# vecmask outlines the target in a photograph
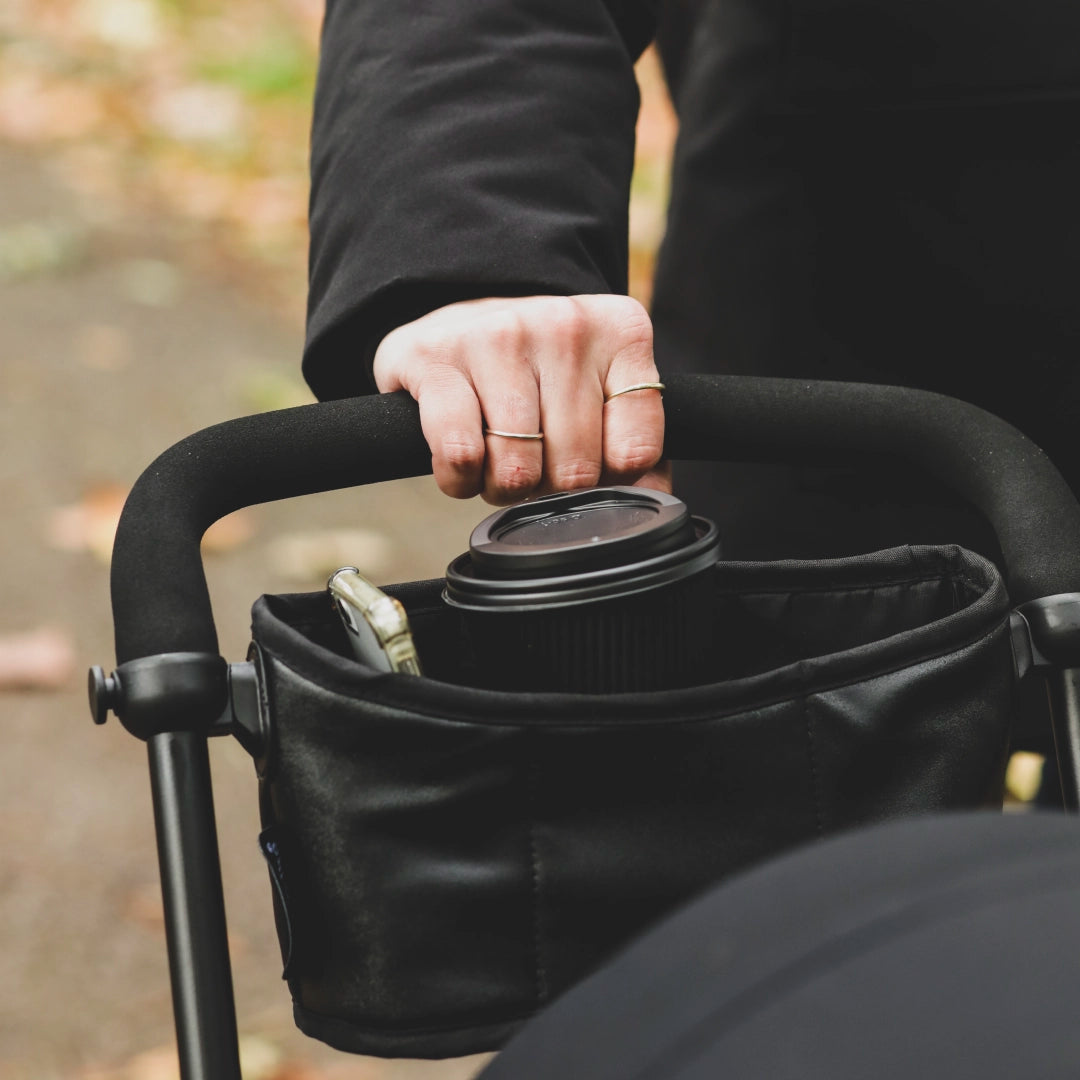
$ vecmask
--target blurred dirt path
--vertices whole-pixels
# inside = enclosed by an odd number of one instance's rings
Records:
[[[168,221],[106,217],[54,177],[47,161],[0,145],[0,485],[4,515],[0,539],[0,638],[50,628],[44,640],[69,642],[75,659],[59,690],[0,690],[0,1077],[111,1077],[150,1080],[167,1077],[171,1014],[144,751],[114,721],[100,731],[90,723],[83,687],[89,663],[113,664],[105,561],[110,520],[121,494],[160,450],[193,430],[229,417],[307,399],[297,372],[303,327],[260,304],[211,265],[182,226]],[[224,655],[239,660],[246,649],[248,610],[258,593],[321,587],[325,561],[356,561],[380,581],[439,575],[487,509],[480,503],[451,503],[426,478],[254,509],[207,562]],[[258,853],[254,777],[242,750],[222,742],[212,748],[241,1032],[248,1038],[252,1077],[383,1076],[383,1072],[331,1053],[294,1032],[274,935],[266,874]]]

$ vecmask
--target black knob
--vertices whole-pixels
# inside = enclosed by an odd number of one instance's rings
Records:
[[[88,693],[91,712],[95,724],[101,725],[106,722],[109,711],[115,709],[118,703],[119,695],[119,684],[114,675],[106,675],[102,666],[95,665],[89,669],[88,684]]]

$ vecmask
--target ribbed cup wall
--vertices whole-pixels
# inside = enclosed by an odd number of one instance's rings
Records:
[[[708,682],[709,659],[715,655],[712,593],[707,572],[664,587],[623,598],[532,613],[494,611],[468,613],[468,624],[482,677],[490,688],[508,690],[563,691],[598,693],[651,691]]]

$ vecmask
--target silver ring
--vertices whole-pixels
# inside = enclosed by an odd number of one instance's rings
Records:
[[[489,428],[485,426],[483,430],[485,435],[491,435],[506,438],[522,440],[543,440],[545,435],[541,432],[537,433],[518,433],[494,429]]]
[[[636,391],[654,389],[662,392],[667,387],[661,382],[643,382],[625,387],[606,396],[605,403],[621,395]]]

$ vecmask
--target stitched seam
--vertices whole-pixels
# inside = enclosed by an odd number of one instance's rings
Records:
[[[821,795],[820,777],[818,772],[816,748],[813,732],[813,724],[807,696],[802,696],[801,701],[807,738],[807,747],[816,832],[819,838],[824,836],[824,819]]]
[[[530,1017],[534,1011],[526,1007],[514,1008],[504,1013],[494,1009],[480,1013],[478,1019],[463,1026],[458,1020],[444,1024],[427,1024],[415,1026],[396,1026],[392,1024],[373,1026],[356,1022],[348,1017],[313,1009],[294,999],[294,1005],[298,1006],[304,1017],[320,1022],[320,1026],[329,1026],[366,1037],[381,1038],[400,1038],[429,1035],[483,1034],[490,1029],[500,1029],[510,1025],[519,1025]]]
[[[269,691],[269,679],[267,675],[267,658],[261,646],[253,640],[248,649],[247,658],[255,664],[256,684],[260,712],[259,721],[264,730],[264,745],[260,771],[256,772],[260,780],[267,781],[274,779],[275,773],[277,747]]]
[[[535,755],[527,754],[527,799],[528,837],[531,879],[531,928],[534,963],[534,994],[538,1006],[546,1002],[549,990],[543,956],[542,920],[541,915],[541,871],[535,824],[535,796],[538,789],[538,772]],[[527,750],[531,740],[525,738],[524,742]]]

